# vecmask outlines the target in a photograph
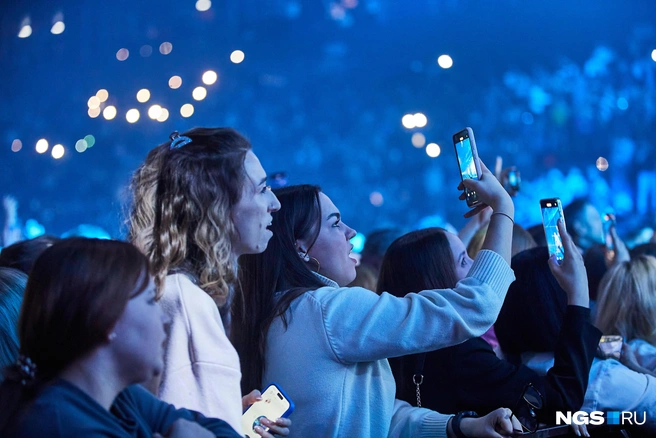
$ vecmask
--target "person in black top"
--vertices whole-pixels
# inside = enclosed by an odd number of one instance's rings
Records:
[[[155,290],[147,259],[132,245],[119,241],[73,238],[60,241],[49,248],[36,260],[27,283],[18,328],[20,352],[17,362],[6,369],[4,382],[0,387],[0,437],[140,437],[239,437],[237,433],[222,420],[205,417],[199,413],[174,407],[157,399],[138,384],[162,372],[166,318],[155,299]]]
[[[480,337],[471,339],[460,345],[424,354],[389,359],[397,384],[397,397],[414,405],[418,404],[415,374],[423,376],[423,383],[419,386],[421,406],[447,413],[454,413],[465,410],[473,410],[482,416],[500,405],[516,407],[529,383],[542,395],[543,403],[537,418],[544,423],[554,423],[556,410],[575,411],[581,407],[587,387],[589,371],[601,334],[596,328],[589,324],[588,294],[587,279],[581,256],[565,229],[560,227],[567,254],[561,266],[552,259],[548,261],[553,274],[550,279],[534,278],[529,281],[557,281],[567,292],[569,306],[556,348],[556,364],[544,378],[523,365],[499,358],[488,343]],[[385,256],[377,288],[393,294],[403,294],[409,290],[451,287],[466,275],[472,262],[459,238],[445,230],[434,228],[409,233],[393,243]],[[530,252],[546,252],[546,248],[535,248],[516,255],[511,266],[515,269],[515,260]],[[509,298],[514,287],[533,287],[526,282],[515,283],[510,286]]]

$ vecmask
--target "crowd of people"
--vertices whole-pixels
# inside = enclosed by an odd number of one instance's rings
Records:
[[[90,437],[94,436],[175,437],[295,436],[300,437],[506,437],[555,424],[556,411],[646,411],[646,422],[630,431],[638,436],[656,432],[656,326],[656,241],[629,249],[612,226],[606,236],[599,211],[583,199],[570,204],[558,226],[566,254],[561,263],[548,254],[543,235],[515,225],[515,202],[502,181],[481,162],[481,179],[462,181],[457,190],[475,190],[481,203],[465,215],[470,221],[458,235],[441,228],[379,230],[367,241],[360,265],[352,252],[355,231],[344,222],[358,212],[342,211],[319,186],[308,184],[270,189],[264,168],[246,138],[231,128],[193,128],[152,149],[131,178],[128,241],[45,236],[8,245],[0,254],[0,437]],[[247,429],[242,425],[242,412],[262,400],[260,391],[274,381],[296,405],[290,417],[265,418]],[[595,430],[579,426],[572,433],[588,436]]]

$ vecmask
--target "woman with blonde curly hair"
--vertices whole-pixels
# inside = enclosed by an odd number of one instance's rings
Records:
[[[595,325],[606,335],[621,335],[631,348],[631,353],[635,354],[638,364],[652,372],[656,373],[656,258],[646,255],[638,255],[630,260],[620,263],[613,267],[605,274],[600,283],[598,295],[598,307]]]
[[[195,128],[181,135],[173,133],[170,141],[150,151],[145,161],[133,176],[131,187],[133,203],[129,221],[129,239],[146,254],[152,264],[158,299],[172,321],[165,351],[165,366],[160,380],[149,387],[167,402],[199,411],[208,416],[223,419],[241,434],[242,404],[240,386],[241,376],[239,358],[226,333],[229,324],[218,310],[228,308],[233,286],[237,279],[237,260],[240,255],[259,253],[265,250],[272,233],[268,228],[272,221],[272,213],[280,208],[279,202],[266,183],[266,174],[247,139],[234,130],[227,128]],[[283,419],[274,423],[265,421],[271,432],[286,435],[289,420]],[[243,404],[255,401],[260,393],[255,392],[244,397]],[[271,436],[259,428],[261,436]]]

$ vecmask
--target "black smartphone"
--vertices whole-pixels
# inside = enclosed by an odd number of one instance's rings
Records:
[[[612,237],[610,231],[614,227],[616,226],[616,219],[615,215],[611,212],[607,212],[603,217],[603,224],[605,240],[606,247],[610,252],[615,250]]]
[[[564,248],[559,230],[557,226],[558,220],[561,219],[565,220],[560,199],[556,198],[540,199],[540,205],[542,213],[544,230],[550,256],[555,254],[558,262],[560,263],[564,258]]]
[[[521,185],[521,179],[520,174],[518,170],[513,168],[508,171],[507,178],[508,187],[510,190],[509,191],[519,192]]]
[[[462,180],[467,179],[480,179],[481,171],[474,135],[473,131],[469,126],[453,135],[453,140],[455,151]],[[475,191],[465,188],[466,202],[469,207],[474,207],[480,202]]]

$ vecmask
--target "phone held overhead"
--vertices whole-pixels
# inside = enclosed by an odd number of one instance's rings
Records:
[[[457,160],[462,181],[469,179],[479,179],[482,174],[473,131],[469,126],[453,135],[453,141]],[[465,194],[468,207],[474,207],[480,202],[475,191],[465,188]]]
[[[555,254],[559,264],[564,260],[564,248],[559,230],[557,226],[559,218],[565,220],[562,207],[562,204],[559,198],[550,198],[540,200],[540,205],[542,213],[543,223],[547,244],[550,256]]]

